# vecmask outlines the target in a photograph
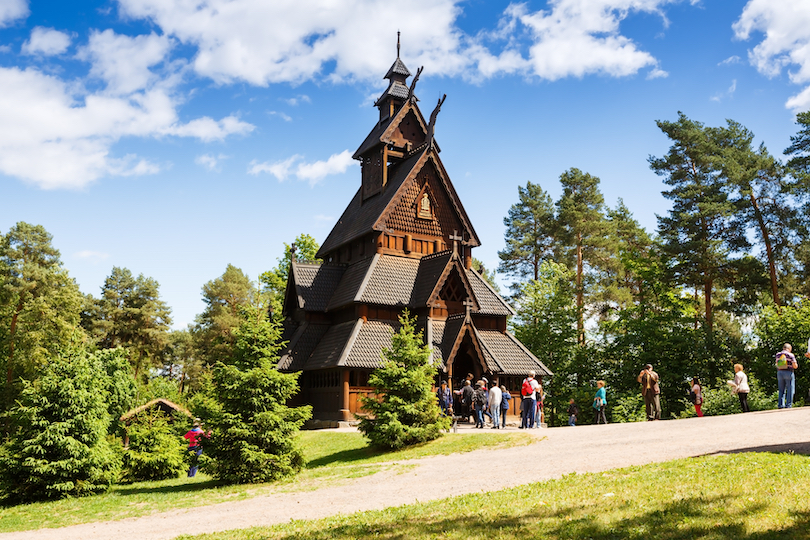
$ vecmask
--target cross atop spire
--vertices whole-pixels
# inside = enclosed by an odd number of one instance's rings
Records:
[[[400,57],[400,31],[398,31],[397,34],[397,59],[401,58]]]

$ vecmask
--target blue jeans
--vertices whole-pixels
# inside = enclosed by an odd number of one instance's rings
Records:
[[[791,408],[793,399],[795,379],[793,370],[777,370],[778,394],[778,408]]]
[[[569,416],[568,425],[574,427],[576,424],[576,417],[575,415],[571,415]]]
[[[505,429],[506,425],[506,422],[507,410],[502,408],[501,411],[501,421],[500,425],[504,427]]]
[[[490,414],[493,424],[493,428],[498,428],[499,426],[500,415],[498,409],[500,408],[500,404],[498,404],[498,408],[491,408],[490,410]]]
[[[524,396],[521,403],[523,415],[521,421],[521,428],[531,428],[534,424],[536,404],[536,400]]]
[[[476,427],[480,427],[479,426],[483,427],[484,423],[483,414],[483,406],[481,405],[476,405],[474,410],[475,410]]]
[[[202,446],[195,446],[193,447],[189,447],[188,450],[189,452],[194,454],[194,457],[192,457],[192,464],[188,472],[188,477],[194,477],[198,470],[198,462],[199,458],[202,454]]]

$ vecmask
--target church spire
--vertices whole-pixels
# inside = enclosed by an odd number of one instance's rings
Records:
[[[400,33],[398,30],[397,35],[397,56],[394,62],[384,77],[390,81],[387,89],[380,97],[375,104],[380,110],[380,120],[392,116],[405,102],[409,96],[409,91],[406,81],[412,75],[400,58],[401,47],[400,40]]]

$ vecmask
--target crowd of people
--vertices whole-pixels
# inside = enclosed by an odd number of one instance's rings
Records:
[[[504,428],[512,396],[505,386],[499,386],[496,378],[491,385],[485,376],[473,384],[473,375],[469,373],[460,389],[451,391],[443,380],[437,394],[438,402],[443,414],[453,416],[454,394],[460,405],[458,419],[469,422],[472,415],[476,428],[484,428],[488,422],[493,429]],[[522,383],[520,390],[520,429],[535,428],[543,424],[543,400],[544,394],[542,385],[535,377],[535,372],[530,371]],[[781,351],[776,353],[774,362],[778,386],[778,409],[792,408],[795,391],[795,372],[799,366],[790,343],[785,343]],[[660,377],[651,364],[646,364],[636,379],[640,383],[647,421],[661,420]],[[742,413],[750,412],[748,397],[750,390],[747,376],[742,365],[738,363],[733,365],[735,374],[733,380],[728,381],[731,392],[738,396]],[[594,416],[592,424],[607,424],[606,410],[607,398],[605,381],[599,379],[592,404]],[[699,377],[693,377],[689,385],[689,398],[698,417],[703,417],[704,392]],[[575,427],[581,412],[573,397],[569,402],[567,413],[569,426]],[[810,358],[810,349],[804,356]]]

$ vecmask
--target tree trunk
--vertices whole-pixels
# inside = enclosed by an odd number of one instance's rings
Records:
[[[775,264],[770,236],[756,198],[752,189],[750,196],[756,219],[759,226],[762,237],[765,244],[771,284],[771,290],[774,301],[777,307],[777,312],[781,312],[781,306],[778,293],[778,285]]]
[[[577,257],[576,284],[577,319],[577,340],[579,345],[584,345],[585,341],[584,328],[584,312],[583,269],[582,246],[582,236],[579,231],[577,234],[577,242],[576,253]]]
[[[713,329],[712,297],[713,280],[709,279],[704,281],[705,309],[705,315],[708,332],[711,333]]]

